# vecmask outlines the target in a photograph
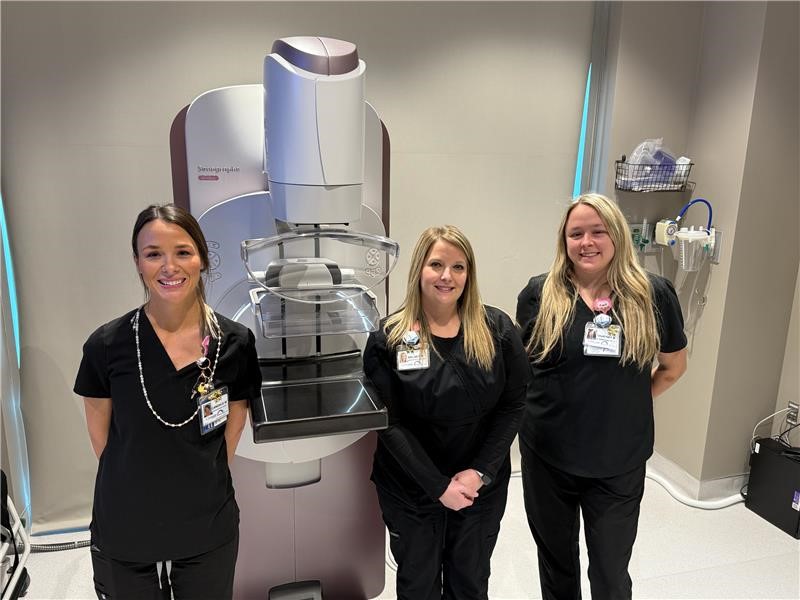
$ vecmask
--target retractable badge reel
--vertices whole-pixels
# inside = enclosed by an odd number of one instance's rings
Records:
[[[608,313],[613,307],[611,299],[607,297],[594,300],[593,310],[597,312],[592,321],[586,323],[584,331],[584,355],[591,356],[597,356],[620,357],[622,330],[621,325],[613,324],[613,319]]]
[[[229,414],[228,391],[227,385],[216,389],[213,383],[213,374],[210,361],[207,355],[210,339],[207,335],[202,342],[203,354],[196,362],[201,371],[194,389],[197,394],[198,411],[200,418],[200,426],[201,434],[204,435],[220,427],[226,423]],[[218,348],[222,341],[218,341]],[[217,355],[217,363],[219,359]]]
[[[426,369],[429,367],[429,349],[421,347],[420,338],[418,332],[411,330],[403,334],[402,343],[397,350],[397,367],[398,371],[404,371]]]

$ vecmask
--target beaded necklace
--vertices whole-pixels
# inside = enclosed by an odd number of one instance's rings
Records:
[[[213,388],[213,377],[219,361],[220,350],[222,343],[222,333],[214,313],[209,311],[213,324],[219,335],[213,365],[205,354],[195,361],[201,372],[192,390],[190,402],[199,394],[203,394]],[[198,404],[193,413],[185,420],[179,423],[171,423],[162,418],[155,410],[151,404],[145,384],[141,359],[141,353],[139,335],[139,319],[144,307],[142,306],[136,312],[131,321],[135,336],[137,359],[140,383],[145,400],[151,412],[157,420],[168,427],[177,428],[181,427],[192,421],[200,409]],[[204,349],[208,350],[204,343]]]

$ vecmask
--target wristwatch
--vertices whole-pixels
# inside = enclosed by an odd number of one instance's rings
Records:
[[[483,485],[487,486],[487,485],[491,484],[492,480],[493,479],[489,476],[476,469],[472,469],[478,474]]]

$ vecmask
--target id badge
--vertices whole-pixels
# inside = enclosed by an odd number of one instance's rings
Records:
[[[621,325],[613,324],[604,328],[599,326],[593,322],[587,322],[585,326],[583,342],[585,356],[593,356],[619,357],[621,352],[622,330]]]
[[[200,419],[200,424],[201,434],[204,435],[218,428],[226,423],[229,414],[228,391],[227,386],[223,386],[200,396],[198,400]]]
[[[429,368],[429,352],[428,348],[420,348],[410,349],[406,347],[401,347],[397,352],[397,370],[402,371],[417,370]]]

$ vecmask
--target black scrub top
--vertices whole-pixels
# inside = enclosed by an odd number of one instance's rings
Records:
[[[495,360],[488,371],[466,360],[462,331],[454,338],[432,338],[439,355],[431,349],[429,369],[397,371],[397,348],[389,348],[383,327],[370,335],[364,353],[364,371],[375,386],[388,409],[389,427],[380,433],[373,466],[372,479],[378,488],[414,505],[439,505],[438,499],[448,487],[451,477],[464,469],[474,468],[495,480],[480,491],[482,495],[500,487],[510,476],[509,449],[521,421],[526,385],[530,377],[530,367],[517,330],[510,318],[498,309],[486,306],[487,319],[496,349]]]
[[[620,475],[640,466],[652,455],[654,440],[653,405],[651,390],[651,368],[640,369],[636,364],[621,365],[617,357],[585,356],[583,352],[584,325],[596,315],[579,296],[576,302],[574,318],[564,332],[564,347],[562,351],[557,348],[541,363],[532,362],[533,378],[528,388],[525,416],[519,439],[551,465],[573,475],[598,478]],[[661,277],[648,273],[652,285],[656,319],[660,336],[660,352],[669,353],[681,350],[687,344],[679,301],[671,282]],[[527,345],[538,314],[542,290],[546,275],[540,275],[531,279],[518,297],[517,318]],[[625,340],[624,322],[622,345]]]
[[[83,397],[112,398],[112,414],[107,444],[100,457],[96,481],[91,529],[93,543],[114,559],[137,562],[152,562],[183,558],[207,552],[233,540],[238,527],[239,515],[228,465],[223,426],[205,435],[200,434],[199,415],[181,428],[172,428],[158,422],[147,406],[140,383],[132,320],[135,310],[98,328],[83,346],[83,356],[73,391]],[[142,368],[149,398],[156,412],[168,422],[181,423],[195,410],[197,399],[190,400],[191,390],[199,375],[199,368],[193,363],[177,371],[144,313],[138,319]],[[214,381],[215,387],[228,386],[228,401],[254,400],[260,397],[261,376],[252,332],[245,327],[217,314],[222,333],[222,344]],[[212,340],[207,354],[212,360],[216,355],[218,340]]]

